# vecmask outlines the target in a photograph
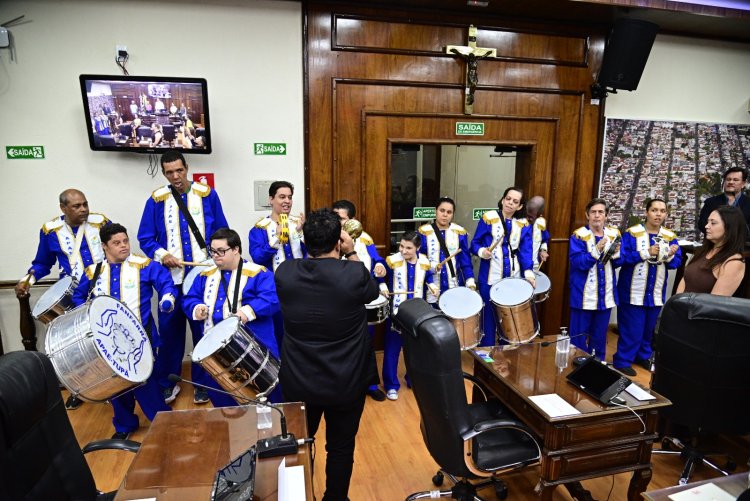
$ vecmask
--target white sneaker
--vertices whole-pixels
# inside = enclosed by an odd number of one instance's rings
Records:
[[[176,398],[176,396],[180,393],[181,389],[179,385],[175,385],[172,389],[166,388],[163,391],[163,397],[166,404],[173,402]]]
[[[386,396],[388,399],[394,401],[398,399],[398,391],[394,389],[391,389],[387,391]]]

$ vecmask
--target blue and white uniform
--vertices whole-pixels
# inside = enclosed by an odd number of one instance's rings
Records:
[[[505,278],[518,277],[529,279],[534,278],[532,256],[532,243],[531,228],[525,220],[512,218],[506,220],[495,210],[484,212],[471,243],[471,253],[481,257],[478,280],[479,291],[485,305],[483,312],[483,330],[484,334],[480,346],[490,346],[495,344],[496,331],[499,327],[495,313],[495,309],[491,307],[490,292],[492,285]],[[489,249],[495,241],[500,241],[493,250],[489,259],[484,259],[480,254],[481,249]]]
[[[181,213],[168,184],[154,191],[146,203],[138,231],[138,241],[143,252],[159,263],[168,253],[181,261],[202,261],[207,258],[206,253],[198,244],[185,218]],[[167,379],[169,374],[181,374],[182,362],[185,349],[185,336],[186,318],[179,307],[169,314],[159,312],[158,320],[162,341],[159,355],[161,359],[160,372],[157,376],[160,386],[164,389],[172,388],[174,384]],[[211,235],[217,230],[228,226],[218,194],[208,186],[197,182],[192,182],[187,193],[180,195],[207,244]],[[179,305],[183,295],[180,285],[192,267],[187,266],[173,268],[169,270],[178,293],[177,300]],[[190,321],[193,341],[196,344],[200,337],[195,324]],[[199,376],[203,370],[198,364],[192,364],[192,378]]]
[[[356,252],[359,259],[365,266],[369,272],[373,273],[375,265],[379,263],[385,266],[385,261],[378,253],[372,237],[367,233],[363,231],[360,236],[353,240],[354,246],[354,251]],[[343,255],[341,259],[346,259]]]
[[[569,275],[571,316],[570,327],[571,340],[574,345],[590,353],[594,351],[598,357],[604,360],[606,352],[606,336],[612,307],[617,306],[616,281],[615,269],[621,265],[620,250],[604,265],[600,259],[603,254],[596,247],[599,241],[605,236],[611,243],[620,233],[616,227],[604,227],[604,236],[595,236],[588,226],[577,228],[570,238],[569,249],[570,270]],[[588,336],[572,337],[585,332]],[[609,248],[605,244],[604,253]]]
[[[239,285],[237,312],[242,311],[249,320],[246,325],[257,339],[278,359],[279,349],[274,335],[273,316],[280,308],[276,291],[273,273],[262,266],[244,261]],[[217,266],[212,266],[200,274],[193,283],[190,290],[185,296],[182,306],[186,315],[195,320],[195,308],[200,305],[207,305],[209,312],[209,317],[200,323],[201,335],[218,323],[232,315],[228,302],[233,300],[237,274],[237,270],[220,270]],[[231,397],[209,390],[209,397],[215,407],[238,405]],[[204,372],[198,383],[218,389],[222,389],[211,376]],[[270,401],[279,403],[281,395],[279,386],[269,396]],[[231,300],[227,302],[227,294]]]
[[[457,276],[452,276],[447,262],[440,269],[440,293],[459,286],[476,287],[469,248],[467,231],[461,226],[452,222],[447,230],[439,230],[443,237],[449,255],[455,254],[460,248],[461,252],[450,260]],[[426,255],[430,263],[431,269],[435,274],[437,265],[448,257],[441,249],[438,238],[431,224],[425,224],[418,229],[422,240],[420,252]],[[427,301],[433,303],[437,301],[436,297],[428,293]]]
[[[269,270],[275,271],[282,262],[289,259],[297,259],[307,257],[303,239],[302,225],[299,218],[291,215],[288,216],[288,239],[287,243],[282,244],[277,233],[277,223],[268,215],[258,221],[249,232],[249,251],[253,261]],[[280,310],[274,316],[274,330],[278,346],[282,343],[284,329],[283,324],[283,317]]]
[[[67,224],[64,216],[60,216],[44,224],[40,231],[38,249],[27,275],[21,278],[21,282],[27,280],[31,285],[48,275],[56,261],[61,271],[60,276],[71,276],[78,280],[82,277],[86,266],[104,261],[104,254],[99,236],[99,229],[110,222],[103,214],[90,213],[86,222],[74,228]]]
[[[547,228],[546,218],[539,216],[531,223],[529,223],[527,217],[520,220],[527,222],[532,227],[532,257],[534,270],[538,271],[541,265],[541,262],[539,256],[540,251],[548,252],[548,247],[550,240],[550,234]]]
[[[617,312],[619,333],[617,351],[613,358],[615,368],[630,367],[635,360],[649,360],[652,354],[651,341],[660,311],[666,300],[668,270],[678,268],[682,261],[682,253],[675,233],[662,226],[656,235],[648,233],[644,225],[639,224],[629,228],[622,238],[621,258],[622,264],[618,279],[617,287],[619,303]],[[655,236],[671,245],[678,245],[678,249],[674,255],[667,257],[656,265],[648,262],[650,258],[649,249],[655,242]]]
[[[100,274],[92,290],[92,296],[108,295],[124,303],[138,319],[150,335],[152,350],[159,346],[159,337],[151,311],[151,301],[154,288],[158,293],[160,310],[170,311],[175,307],[176,290],[167,269],[161,265],[145,257],[131,254],[123,263],[109,263],[105,260],[102,264]],[[159,386],[156,379],[156,369],[160,360],[156,356],[153,373],[144,384],[111,401],[114,410],[113,425],[118,433],[129,433],[138,429],[139,423],[134,411],[136,399],[147,417],[152,422],[157,412],[171,410],[165,403]],[[73,295],[73,302],[77,306],[86,302],[96,267],[95,264],[87,267]]]
[[[417,262],[413,264],[409,262],[398,252],[386,258],[386,277],[378,278],[380,291],[389,292],[411,291],[409,294],[396,294],[391,297],[391,316],[395,315],[398,311],[400,304],[409,299],[426,297],[429,289],[434,294],[438,294],[438,289],[434,282],[434,277],[428,258],[422,254],[418,254]],[[392,322],[388,319],[385,337],[382,374],[384,389],[389,390],[398,390],[400,386],[397,373],[399,357],[402,345],[401,334],[393,330]]]

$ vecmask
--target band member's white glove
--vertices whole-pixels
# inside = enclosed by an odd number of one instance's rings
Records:
[[[175,297],[171,294],[165,294],[161,299],[159,303],[159,311],[163,313],[170,313],[174,310],[175,302]]]
[[[488,249],[483,247],[479,249],[479,254],[480,258],[485,259],[490,259],[492,256]]]
[[[466,280],[466,287],[468,287],[470,289],[475,291],[477,289],[476,284],[474,278],[470,278]]]

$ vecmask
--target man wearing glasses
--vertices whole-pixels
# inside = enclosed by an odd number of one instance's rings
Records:
[[[145,254],[168,268],[178,291],[177,304],[181,303],[183,293],[181,285],[193,266],[184,263],[199,262],[208,259],[206,237],[220,228],[228,227],[217,192],[204,184],[188,181],[188,166],[181,152],[172,150],[163,154],[160,161],[162,173],[169,183],[153,192],[146,202],[138,233],[139,245]],[[172,403],[181,388],[168,380],[170,374],[180,374],[185,350],[185,336],[186,320],[190,323],[194,345],[200,338],[199,325],[183,314],[179,307],[173,313],[158,313],[158,325],[162,343],[159,353],[159,363],[155,369],[166,403]],[[205,389],[195,388],[194,403],[199,404],[209,402]],[[192,364],[192,379],[199,378],[204,370],[197,364]]]
[[[243,260],[241,256],[241,243],[239,235],[233,229],[221,228],[212,235],[209,250],[216,264],[202,272],[195,280],[184,298],[182,305],[186,315],[196,321],[201,321],[203,333],[231,315],[236,315],[251,331],[255,338],[265,346],[278,360],[279,351],[274,334],[273,316],[279,309],[273,273],[262,266]],[[208,395],[214,407],[237,405],[235,401],[227,395],[209,391]],[[205,373],[200,379],[193,378],[196,382],[219,389],[218,384]],[[281,402],[281,392],[279,386],[268,396],[271,402]]]

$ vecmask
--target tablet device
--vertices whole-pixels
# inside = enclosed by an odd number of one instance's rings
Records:
[[[628,378],[598,361],[593,357],[589,357],[580,365],[567,375],[568,381],[585,392],[597,399],[602,403],[609,404],[611,400],[632,383]]]
[[[252,500],[253,496],[256,464],[256,447],[254,444],[252,447],[218,471],[215,478],[210,499],[212,501],[247,501]]]

